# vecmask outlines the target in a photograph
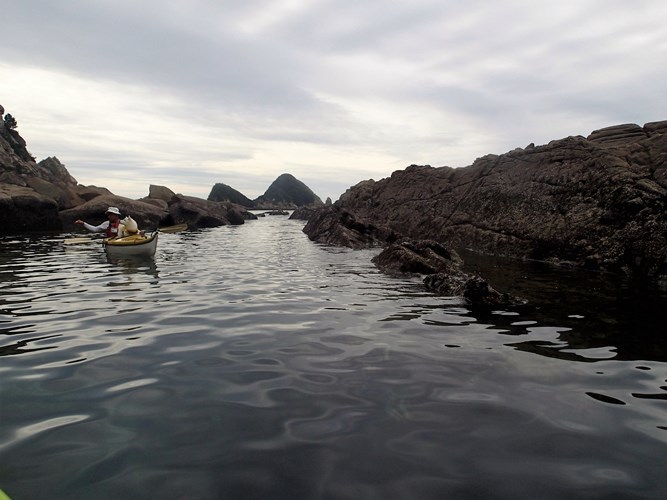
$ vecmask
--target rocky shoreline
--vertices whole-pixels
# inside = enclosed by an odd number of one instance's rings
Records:
[[[541,146],[532,145],[500,155],[486,155],[464,169],[413,165],[379,181],[365,180],[348,189],[332,207],[323,207],[302,217],[309,219],[303,230],[312,241],[355,248],[390,245],[404,239],[433,241],[450,249],[466,249],[486,254],[572,265],[594,270],[622,273],[642,279],[663,281],[667,279],[667,120],[641,126],[630,124],[599,129],[586,137],[569,137]],[[453,285],[441,286],[443,279],[428,278],[427,282],[446,293]]]
[[[82,219],[92,221],[104,219],[104,214],[108,206],[118,206],[122,213],[132,215],[140,227],[149,229],[186,223],[191,229],[243,224],[246,220],[258,218],[249,209],[293,209],[303,205],[320,206],[324,203],[304,184],[289,174],[282,174],[270,185],[265,194],[254,200],[250,200],[228,186],[216,183],[207,199],[177,194],[165,186],[151,185],[147,197],[136,200],[116,195],[104,187],[80,185],[56,157],[49,157],[37,163],[28,150],[26,142],[15,129],[0,120],[0,235],[31,232],[73,231],[81,229],[73,224],[75,220]]]
[[[472,303],[495,305],[516,303],[520,300],[495,290],[481,277],[462,274],[455,250],[465,249],[492,255],[569,264],[588,269],[621,273],[644,279],[667,282],[667,121],[613,126],[594,131],[588,137],[572,136],[540,146],[530,145],[499,155],[486,155],[464,168],[437,167],[412,165],[382,180],[365,180],[348,189],[334,204],[324,203],[302,183],[288,174],[281,174],[262,197],[251,201],[227,185],[216,183],[208,200],[174,193],[168,187],[151,185],[147,196],[136,201],[115,195],[103,187],[79,185],[55,156],[36,163],[20,134],[0,121],[0,234],[75,230],[74,219],[98,220],[109,205],[133,216],[142,228],[151,228],[186,223],[193,229],[240,223],[257,217],[248,208],[296,209],[291,218],[307,220],[304,231],[313,242],[359,248],[377,246],[385,248],[375,262],[385,272],[415,272],[425,276],[425,286],[441,294],[463,296]]]

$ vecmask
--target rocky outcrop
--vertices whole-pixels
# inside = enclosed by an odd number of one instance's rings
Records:
[[[232,203],[220,203],[177,194],[165,187],[151,185],[149,196],[140,200],[133,200],[112,194],[107,188],[80,185],[57,158],[51,157],[36,163],[26,148],[26,143],[15,130],[8,128],[0,119],[0,233],[7,234],[35,231],[81,230],[73,222],[79,218],[96,224],[105,220],[104,213],[109,206],[118,206],[123,214],[132,216],[142,228],[149,229],[186,222],[190,228],[209,227],[232,224],[243,224],[245,220],[256,217],[242,207]]]
[[[104,213],[109,206],[117,206],[123,215],[130,215],[138,224],[141,229],[149,229],[186,223],[190,229],[243,224],[246,219],[256,218],[253,214],[248,212],[242,207],[229,203],[218,203],[174,193],[167,187],[151,185],[148,197],[138,200],[134,200],[114,195],[102,195],[74,208],[60,212],[63,230],[80,230],[80,226],[75,226],[74,221],[79,218],[95,224],[105,221]]]
[[[484,253],[557,262],[566,261],[589,268],[625,272],[652,277],[667,275],[667,122],[655,122],[644,126],[626,125],[597,130],[587,138],[579,136],[552,141],[547,145],[514,150],[502,155],[488,155],[463,168],[411,166],[379,181],[364,181],[346,191],[335,204],[346,220],[353,219],[414,239],[432,239],[453,248],[467,248]],[[333,214],[325,209],[312,216],[304,230],[312,240],[343,244],[347,238],[337,238],[338,226],[346,223],[327,221],[329,229],[311,223]]]
[[[221,202],[229,202],[247,208],[255,208],[255,203],[238,191],[227,185],[222,183],[216,183],[213,187],[207,199],[210,201]]]
[[[5,156],[5,154],[9,154],[14,157],[12,163],[19,168],[19,162],[34,162],[35,158],[28,152],[26,142],[17,131],[9,128],[1,118],[0,121],[0,136],[3,142],[2,147],[0,150],[0,156]]]
[[[170,202],[171,204],[177,195],[170,189],[168,187],[150,184],[149,187],[149,195],[141,200],[155,204],[162,207],[167,208]]]
[[[151,185],[148,196],[140,200],[133,200],[115,195],[103,187],[80,185],[57,158],[51,157],[37,163],[27,149],[26,141],[14,130],[17,122],[0,120],[0,233],[5,234],[32,231],[52,231],[81,229],[73,224],[77,218],[89,221],[104,220],[104,213],[108,206],[118,206],[124,214],[132,215],[142,228],[150,228],[185,223],[191,228],[201,228],[232,224],[242,224],[247,220],[257,218],[245,208],[254,206],[254,202],[227,186],[216,183],[209,200],[178,194],[163,186]],[[304,205],[322,205],[321,201],[302,183],[289,174],[284,174],[275,181],[261,199],[266,209],[291,209]]]
[[[376,266],[384,272],[390,274],[395,273],[402,274],[406,273],[431,274],[450,271],[460,268],[462,260],[456,252],[433,240],[406,240],[388,245],[382,252],[372,259]]]
[[[129,214],[137,223],[141,230],[152,230],[165,225],[164,221],[168,220],[168,212],[154,205],[145,202],[109,194],[96,197],[78,206],[59,212],[63,231],[82,231],[81,226],[75,225],[74,221],[81,219],[96,226],[106,220],[105,212],[109,206],[118,207],[123,217]]]
[[[84,196],[89,193],[87,189],[79,185],[57,158],[51,157],[37,163],[27,149],[25,142],[16,130],[10,130],[0,119],[0,232],[7,234],[28,231],[58,230],[62,228],[58,212],[62,208],[70,208],[86,201]]]
[[[237,225],[244,224],[245,220],[252,219],[257,219],[255,215],[247,211],[244,207],[226,202],[215,202],[206,200],[199,198],[178,194],[169,202],[168,207],[169,218],[164,221],[166,225],[186,223],[192,228],[207,228],[216,227],[224,225]]]
[[[305,221],[309,220],[312,215],[318,210],[318,207],[307,206],[309,207],[299,207],[293,211],[289,218],[293,220],[305,220]]]
[[[473,306],[496,307],[502,307],[525,304],[526,300],[496,290],[492,287],[487,280],[479,276],[454,271],[438,273],[426,276],[423,281],[426,288],[431,291],[440,295],[447,296],[461,297],[465,299],[467,303]]]
[[[508,294],[496,291],[486,280],[478,276],[463,272],[461,268],[463,261],[455,251],[449,249],[437,242],[430,240],[403,240],[386,247],[381,253],[374,257],[373,261],[379,269],[388,274],[415,274],[426,275],[423,281],[427,289],[441,295],[463,297],[469,305],[481,306],[505,306],[523,303],[521,300]]]
[[[60,230],[61,224],[58,215],[58,205],[54,200],[38,193],[31,188],[19,186],[14,184],[0,184],[0,234],[8,234],[26,232],[36,230]]]
[[[383,246],[396,240],[398,236],[395,232],[385,227],[366,222],[347,211],[336,206],[324,206],[312,214],[303,230],[311,240],[323,244],[345,246],[352,248],[365,248],[373,246]]]
[[[622,124],[593,131],[587,138],[589,141],[601,143],[607,145],[617,145],[621,146],[629,142],[645,140],[648,136],[648,132],[638,125],[634,124]]]
[[[39,162],[36,167],[36,176],[26,178],[26,184],[37,192],[49,198],[53,199],[57,202],[59,209],[67,209],[84,203],[87,200],[83,197],[90,194],[91,188],[86,188],[78,185],[77,181],[71,176],[63,164],[56,157],[50,157]]]
[[[187,223],[190,228],[200,228],[215,227],[225,225],[241,225],[247,220],[258,218],[242,206],[229,202],[217,202],[175,193],[165,186],[150,185],[149,196],[143,199],[143,201],[163,207],[168,213],[168,217],[162,221],[166,225]]]
[[[304,206],[322,206],[323,204],[320,198],[316,195],[303,183],[290,174],[285,173],[279,176],[269,187],[263,195],[254,200],[255,208],[263,210],[268,209],[275,209],[292,210]]]

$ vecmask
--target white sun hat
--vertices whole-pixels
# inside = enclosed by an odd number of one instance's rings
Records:
[[[109,207],[106,212],[107,213],[111,213],[119,215],[121,214],[118,208],[116,207]]]

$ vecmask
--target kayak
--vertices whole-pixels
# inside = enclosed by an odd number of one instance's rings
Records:
[[[134,235],[122,238],[104,239],[103,244],[104,248],[108,255],[117,257],[130,256],[153,256],[156,251],[158,236],[157,231],[147,236],[143,235]]]

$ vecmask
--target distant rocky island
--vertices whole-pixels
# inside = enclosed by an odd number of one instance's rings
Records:
[[[76,229],[73,222],[77,219],[96,220],[102,218],[107,206],[118,206],[123,214],[131,214],[142,228],[153,228],[186,223],[192,228],[201,228],[243,224],[245,220],[257,218],[249,209],[270,210],[292,210],[297,208],[324,206],[323,202],[303,183],[290,174],[282,174],[272,183],[264,194],[255,200],[251,200],[232,188],[221,183],[215,184],[207,200],[175,193],[166,186],[151,185],[147,196],[137,201],[116,195],[104,187],[80,185],[56,157],[50,157],[38,162],[30,155],[25,141],[16,130],[16,119],[0,107],[0,187],[0,234],[53,231],[70,231]]]
[[[252,201],[231,187],[222,183],[215,183],[207,199],[216,202],[231,202],[242,206],[248,209],[269,210],[292,210],[302,207],[315,207],[324,205],[322,201],[310,188],[290,174],[286,173],[279,176],[269,187],[264,194]]]

